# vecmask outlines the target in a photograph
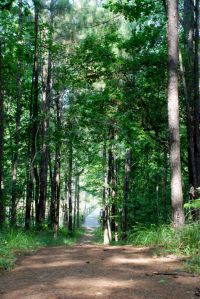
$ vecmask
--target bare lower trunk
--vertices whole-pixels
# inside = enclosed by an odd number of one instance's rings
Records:
[[[80,228],[80,178],[78,174],[77,179],[77,216],[76,214],[77,220],[76,222],[77,228]]]
[[[69,233],[72,233],[73,229],[73,223],[72,214],[73,210],[72,201],[72,176],[73,158],[73,148],[72,141],[71,139],[69,146],[69,154],[68,171],[68,180],[67,184],[68,194],[68,206],[69,210],[68,221],[68,227]]]
[[[111,242],[112,238],[111,230],[110,219],[109,207],[106,205],[105,207],[103,220],[104,234],[104,245],[108,245]]]
[[[164,161],[163,168],[162,185],[162,197],[163,213],[163,220],[165,224],[167,221],[167,189],[166,191],[167,187],[167,167],[168,169],[167,160],[167,150],[165,150],[164,153]]]
[[[2,67],[2,49],[1,40],[0,43],[0,225],[1,227],[4,223],[5,219],[5,210],[3,192],[3,147],[4,141],[3,143],[4,137],[4,107],[3,90],[3,86]]]
[[[31,174],[29,173],[27,184],[27,190],[26,199],[25,216],[25,228],[27,231],[30,227],[31,215],[31,207],[33,195],[33,191],[34,187],[33,178]]]
[[[108,199],[109,191],[107,191],[111,188],[107,188],[107,184],[109,184],[110,177],[108,180],[107,161],[107,150],[106,141],[104,141],[103,150],[103,191],[103,198],[102,196],[103,204],[103,213],[102,215],[104,239],[104,244],[107,245],[111,242],[112,237],[111,236],[110,218],[109,212]]]
[[[76,222],[77,208],[77,178],[76,176],[75,183],[75,188],[74,201],[73,216],[73,229],[75,232],[76,226]]]
[[[168,0],[168,21],[167,25],[168,41],[168,112],[169,134],[170,156],[171,182],[171,192],[172,214],[172,219],[174,227],[179,227],[184,224],[183,201],[182,186],[181,173],[180,150],[179,120],[179,110],[178,87],[178,0]]]
[[[123,231],[123,239],[125,239],[127,235],[128,216],[128,205],[130,182],[129,183],[130,178],[131,166],[131,151],[129,148],[126,153],[125,162],[125,170],[124,187],[124,198],[123,215],[123,221],[122,219],[123,225],[122,229]]]
[[[60,150],[58,147],[56,150],[55,161],[54,174],[53,178],[54,176],[53,182],[54,180],[54,209],[55,213],[54,218],[54,225],[53,223],[54,231],[54,237],[57,238],[57,233],[59,226],[59,218],[60,200],[60,162]]]
[[[115,134],[113,128],[111,128],[109,134],[109,141],[110,141],[108,153],[108,178],[109,192],[109,196],[111,200],[111,223],[112,239],[115,241],[119,240],[118,239],[118,229],[116,219],[117,215],[116,202],[116,166],[113,148],[113,143],[115,138]]]
[[[54,194],[55,192],[54,181],[52,167],[52,161],[50,153],[49,156],[49,176],[51,188],[51,195],[50,208],[49,219],[50,217],[49,222],[49,226],[52,230],[54,221],[55,215],[55,206],[54,202],[55,198],[55,194]]]
[[[52,173],[51,162],[51,157],[49,157],[50,175],[51,187],[51,196],[50,215],[50,225],[52,229],[53,227],[54,233],[54,238],[57,238],[57,236],[59,225],[59,217],[60,197],[60,154],[58,148],[56,150],[55,156],[54,169]]]

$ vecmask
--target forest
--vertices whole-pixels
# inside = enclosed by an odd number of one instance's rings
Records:
[[[155,0],[1,0],[0,5],[0,237],[0,241],[6,240],[6,234],[22,231],[26,236],[33,232],[50,231],[56,240],[60,230],[60,215],[63,214],[65,234],[71,236],[80,229],[84,215],[83,206],[84,202],[83,193],[95,199],[101,208],[101,234],[104,234],[104,243],[121,242],[136,242],[149,245],[147,238],[151,233],[156,236],[164,231],[164,238],[171,233],[171,239],[176,235],[175,247],[182,247],[184,253],[200,256],[199,250],[200,238],[199,228],[200,188],[200,102],[199,79],[199,0]]]

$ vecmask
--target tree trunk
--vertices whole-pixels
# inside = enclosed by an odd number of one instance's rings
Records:
[[[46,72],[45,66],[43,66],[43,73],[42,96],[42,108],[43,118],[41,135],[42,137],[42,151],[40,165],[40,185],[39,208],[39,225],[41,225],[45,219],[47,188],[48,164],[49,151],[47,138],[48,140],[49,122],[49,115],[51,99],[52,79],[52,48],[53,40],[52,42],[53,34],[52,36],[53,22],[54,17],[53,14],[53,0],[51,0],[50,9],[50,43],[49,47],[48,56],[47,75]]]
[[[68,219],[68,227],[69,233],[72,233],[73,229],[72,212],[73,212],[72,201],[72,178],[73,160],[73,147],[72,140],[70,140],[69,149],[68,172],[67,186],[68,192],[68,206],[69,210]]]
[[[123,225],[122,229],[123,231],[123,239],[126,239],[127,233],[128,215],[128,207],[129,191],[129,187],[130,181],[129,183],[130,178],[131,166],[131,149],[129,149],[126,151],[125,164],[125,174],[124,181],[124,197],[123,214],[123,221],[122,219]]]
[[[162,196],[163,214],[162,212],[163,216],[163,222],[166,223],[167,221],[167,189],[166,191],[167,185],[167,151],[165,148],[164,155],[163,167],[162,184]]]
[[[170,157],[171,183],[171,192],[172,214],[172,219],[174,227],[178,228],[184,224],[183,200],[182,187],[181,172],[180,149],[179,121],[179,109],[178,86],[178,21],[178,0],[168,0],[168,17],[167,26],[168,48],[168,113],[169,135]]]
[[[73,229],[75,232],[76,226],[76,222],[77,218],[76,220],[77,212],[77,175],[75,179],[75,184],[74,188],[75,188],[74,200],[73,219]]]
[[[76,224],[78,229],[79,227],[80,229],[80,177],[78,174],[77,179],[77,201],[76,199],[77,203],[77,216],[76,214],[77,219]]]
[[[110,176],[108,180],[107,161],[107,150],[106,141],[104,142],[103,151],[103,178],[104,182],[103,191],[103,223],[104,241],[104,245],[108,245],[111,241],[112,237],[111,236],[110,217],[109,212],[108,197],[110,188],[107,188],[107,186],[110,182],[109,183],[110,178]]]
[[[19,0],[18,3],[18,49],[17,70],[17,78],[16,82],[17,90],[17,101],[16,118],[16,122],[15,135],[14,139],[15,145],[13,159],[13,165],[12,186],[12,195],[11,204],[12,202],[11,209],[11,226],[15,226],[17,222],[17,194],[16,190],[17,184],[17,176],[18,158],[20,133],[21,109],[21,102],[22,92],[21,79],[22,73],[21,75],[22,69],[21,71],[22,66],[21,51],[22,29],[22,0]]]
[[[60,146],[61,140],[56,140],[56,146],[55,159],[54,174],[53,179],[54,177],[54,190],[55,188],[54,195],[55,196],[54,203],[55,209],[54,226],[53,224],[54,230],[54,238],[57,238],[57,233],[59,226],[59,219],[60,199],[60,188],[61,190],[60,181],[60,175],[61,161]],[[57,125],[57,131],[60,132],[61,130],[61,112],[62,108],[61,99],[62,98],[58,97],[55,100],[56,105]]]
[[[113,149],[113,143],[115,138],[115,134],[113,128],[111,128],[109,134],[109,141],[110,141],[108,153],[108,180],[109,190],[109,194],[111,201],[111,226],[112,236],[113,240],[117,241],[118,237],[117,227],[116,218],[117,215],[115,214],[117,213],[116,206],[116,178],[115,159]]]
[[[188,146],[188,161],[189,181],[190,185],[196,188],[197,186],[197,173],[195,157],[194,146],[194,67],[193,69],[194,61],[194,46],[193,48],[194,42],[194,5],[193,1],[189,0],[184,0],[184,16],[183,20],[184,34],[184,41],[185,47],[184,52],[184,66],[182,62],[182,56],[180,62],[180,63],[183,80],[184,91],[186,103],[186,120],[187,124]]]
[[[60,197],[60,153],[58,149],[56,149],[54,166],[54,170],[52,172],[51,162],[51,158],[49,155],[49,167],[51,186],[51,195],[50,214],[50,227],[53,228],[54,232],[54,237],[56,240],[59,226],[59,217]]]
[[[40,227],[45,219],[46,204],[47,188],[47,184],[48,166],[48,162],[49,154],[48,150],[47,139],[49,124],[48,108],[47,97],[47,89],[46,84],[44,81],[43,83],[42,110],[43,118],[41,134],[42,138],[42,148],[40,164],[40,173],[39,194],[39,221],[39,225]],[[44,80],[46,76],[45,71],[43,72]]]
[[[34,1],[35,18],[34,25],[34,34],[35,32],[34,41],[34,54],[33,69],[32,82],[31,93],[30,116],[30,128],[29,147],[28,151],[29,159],[29,168],[27,184],[27,196],[26,200],[25,223],[25,229],[29,229],[30,225],[31,209],[31,204],[33,199],[34,177],[35,179],[35,204],[36,222],[37,225],[39,221],[38,208],[38,193],[39,187],[38,176],[39,178],[38,171],[36,161],[38,138],[39,123],[38,122],[38,104],[39,82],[39,76],[38,53],[38,38],[39,16],[39,9],[38,4]]]
[[[195,16],[194,21],[195,19],[194,26],[194,149],[196,165],[197,183],[197,187],[200,187],[200,103],[199,82],[199,0],[195,0],[195,6],[194,13],[195,11]]]
[[[54,204],[55,198],[55,189],[53,173],[52,168],[52,161],[50,153],[49,155],[49,176],[51,188],[51,195],[50,208],[49,219],[50,217],[49,222],[49,226],[52,230],[53,227],[55,215],[55,202]]]
[[[4,137],[4,107],[3,88],[3,79],[2,74],[3,76],[2,67],[2,45],[0,40],[0,225],[1,227],[4,223],[5,219],[5,208],[4,204],[3,187],[3,149],[4,141],[3,143]]]

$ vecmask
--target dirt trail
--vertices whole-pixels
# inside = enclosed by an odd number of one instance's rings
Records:
[[[176,271],[182,269],[182,264],[176,257],[167,257],[155,258],[152,253],[152,250],[147,248],[136,248],[129,246],[116,246],[112,247],[98,246],[90,244],[91,238],[89,230],[84,238],[81,239],[79,245],[68,247],[53,247],[39,250],[35,255],[24,257],[17,265],[15,269],[8,273],[1,274],[0,279],[0,299],[68,299],[113,298],[130,299],[187,299],[198,298],[195,294],[196,287],[200,287],[200,279],[197,277],[189,277],[181,276],[177,277],[161,275],[152,275],[153,272],[158,271],[162,272],[171,271]]]

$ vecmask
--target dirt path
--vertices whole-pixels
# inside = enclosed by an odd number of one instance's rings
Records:
[[[196,287],[200,287],[200,279],[197,277],[187,277],[181,276],[177,277],[161,275],[151,275],[155,271],[174,271],[182,267],[181,262],[174,257],[157,258],[153,257],[151,249],[145,248],[134,248],[130,246],[119,246],[111,247],[97,246],[89,244],[91,237],[88,232],[88,235],[80,240],[80,244],[70,247],[54,247],[40,250],[33,256],[26,256],[20,261],[14,270],[9,273],[1,274],[0,279],[0,299],[69,299],[111,298],[132,299],[187,299],[198,298],[195,294]]]

